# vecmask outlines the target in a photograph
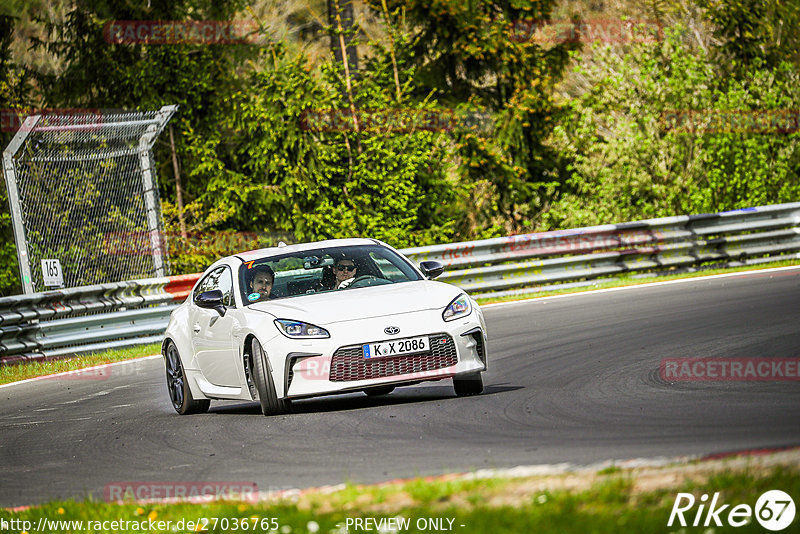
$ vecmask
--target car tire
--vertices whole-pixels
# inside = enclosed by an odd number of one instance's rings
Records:
[[[366,395],[371,397],[376,396],[389,395],[395,388],[395,386],[381,386],[363,390]]]
[[[209,408],[211,402],[207,399],[195,400],[192,395],[188,383],[176,345],[170,341],[166,347],[165,356],[165,361],[167,388],[173,408],[181,415],[186,415],[206,412]]]
[[[253,379],[258,395],[262,413],[266,416],[283,414],[289,411],[290,405],[290,401],[285,399],[278,399],[276,390],[270,369],[266,359],[266,355],[261,345],[256,338],[251,341],[251,351],[253,363]]]
[[[454,377],[453,380],[454,389],[457,396],[461,397],[477,395],[481,394],[483,390],[483,382],[481,373],[474,373],[458,377]]]

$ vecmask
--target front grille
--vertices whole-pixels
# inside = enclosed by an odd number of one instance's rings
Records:
[[[339,348],[333,355],[330,374],[330,381],[339,382],[361,380],[423,372],[445,368],[457,364],[456,348],[452,338],[446,334],[429,335],[431,350],[424,353],[377,358],[367,360],[363,357],[362,346],[358,345]]]

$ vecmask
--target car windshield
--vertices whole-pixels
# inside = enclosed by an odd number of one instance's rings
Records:
[[[293,297],[316,293],[415,281],[423,279],[405,259],[390,249],[379,245],[322,248],[288,254],[274,255],[243,263],[240,269],[240,287],[245,305],[269,300]]]

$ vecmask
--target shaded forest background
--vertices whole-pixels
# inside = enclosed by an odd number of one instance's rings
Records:
[[[195,236],[246,235],[245,247],[351,236],[373,236],[399,248],[680,214],[703,213],[800,200],[800,3],[775,0],[530,1],[436,0],[235,0],[6,0],[0,11],[0,111],[61,108],[152,110],[171,103],[181,106],[170,126],[155,146],[163,211],[170,240],[172,274],[201,271],[224,250],[198,241]],[[256,34],[247,44],[113,44],[103,37],[106,23],[122,20],[179,20],[250,21]],[[690,132],[664,120],[690,110],[721,114],[785,112],[786,121],[765,130],[747,126]],[[4,183],[0,190],[0,294],[20,293],[15,252]],[[311,128],[309,118],[330,110],[345,118],[358,111],[346,128]],[[627,26],[639,38],[613,37],[613,29]],[[377,127],[386,118],[406,120],[401,127]],[[413,120],[438,116],[438,127]],[[2,130],[0,140],[4,148],[14,133]]]

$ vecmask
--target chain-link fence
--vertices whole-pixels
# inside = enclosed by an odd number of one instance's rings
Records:
[[[167,106],[158,111],[140,112],[61,114],[34,115],[26,119],[3,154],[3,167],[8,191],[24,293],[46,290],[48,286],[73,287],[169,274],[152,149],[155,140],[178,107]],[[124,236],[144,235],[148,237],[138,254],[117,254],[109,250],[108,243]]]

